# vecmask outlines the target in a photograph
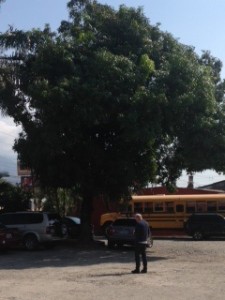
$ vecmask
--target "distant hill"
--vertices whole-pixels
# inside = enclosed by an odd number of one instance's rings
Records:
[[[3,177],[4,180],[12,184],[13,185],[19,185],[20,183],[20,177],[18,176],[13,176],[15,177],[11,176],[9,177]]]
[[[10,177],[4,177],[4,181],[5,180],[15,185],[19,183],[20,183],[20,177],[17,176],[17,163],[15,158],[6,157],[1,155],[0,156],[0,172],[5,172],[10,175],[8,176]]]

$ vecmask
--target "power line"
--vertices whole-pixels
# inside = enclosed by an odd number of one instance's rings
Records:
[[[14,169],[16,173],[16,165],[4,164],[0,163],[0,171],[14,172]]]
[[[10,174],[7,176],[6,176],[1,177],[5,179],[10,178],[18,178],[19,180],[20,176]]]
[[[14,136],[11,134],[5,132],[1,130],[0,129],[0,133],[2,133],[3,134],[11,137],[16,138],[16,136]]]
[[[12,160],[4,159],[4,157],[0,157],[0,166],[9,166],[14,167],[12,166],[17,166],[17,162],[14,160],[10,161]]]
[[[3,145],[6,145],[13,146],[14,142],[13,140],[11,143],[9,143],[5,141],[1,141],[2,146]]]

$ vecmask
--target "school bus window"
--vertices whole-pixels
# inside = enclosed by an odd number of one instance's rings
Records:
[[[202,201],[201,202],[197,202],[196,205],[197,212],[206,212],[207,210],[207,203]]]
[[[180,204],[177,204],[176,207],[176,212],[184,212],[184,205]]]
[[[154,211],[157,212],[163,212],[164,210],[164,205],[163,204],[165,203],[161,202],[157,202],[159,203],[155,203],[154,206]]]
[[[165,202],[165,211],[168,213],[174,213],[174,202]]]
[[[134,203],[134,212],[138,213],[139,211],[139,213],[143,212],[143,203]]]
[[[146,203],[148,202],[144,203],[144,209],[145,213],[149,213],[153,212],[153,203],[151,202]]]
[[[208,212],[216,212],[217,208],[216,201],[208,201],[207,204],[207,208]]]
[[[218,210],[221,211],[225,211],[225,201],[220,201],[222,202],[218,202]]]
[[[195,212],[196,204],[195,202],[187,202],[186,205],[186,212],[189,213],[194,213]]]

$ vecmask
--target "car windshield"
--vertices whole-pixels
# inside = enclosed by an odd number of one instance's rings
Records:
[[[60,216],[56,213],[48,213],[48,217],[49,221],[59,221],[61,219]]]
[[[113,226],[136,226],[136,220],[134,219],[120,219],[116,220],[113,224]]]
[[[79,218],[77,217],[66,217],[71,220],[75,223],[79,225],[80,223],[81,225],[81,222]]]

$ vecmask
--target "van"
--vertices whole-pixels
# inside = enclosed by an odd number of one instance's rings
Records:
[[[57,213],[41,212],[14,212],[12,213],[4,213],[0,215],[0,223],[4,224],[8,228],[18,228],[18,229],[22,236],[22,240],[24,247],[28,250],[33,250],[37,249],[40,245],[44,245],[48,247],[53,245],[54,242],[62,239],[63,237],[60,228],[60,217]]]
[[[194,240],[201,240],[208,237],[224,236],[225,238],[225,220],[223,216],[219,214],[213,213],[201,213],[197,214],[192,214],[184,225],[184,230],[185,228],[186,233],[192,236]]]

